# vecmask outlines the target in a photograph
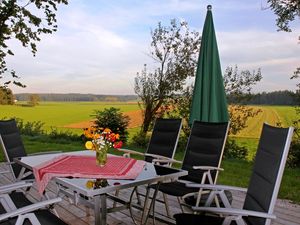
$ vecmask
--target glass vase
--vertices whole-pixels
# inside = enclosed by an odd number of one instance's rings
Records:
[[[105,166],[105,165],[107,161],[107,152],[106,148],[103,148],[96,151],[96,165],[100,166],[101,167]]]

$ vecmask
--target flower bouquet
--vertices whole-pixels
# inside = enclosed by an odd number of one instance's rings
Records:
[[[89,128],[84,129],[84,133],[85,137],[89,140],[85,144],[86,149],[96,151],[96,161],[97,165],[102,166],[106,165],[107,159],[107,153],[110,148],[121,148],[123,143],[119,140],[121,135],[113,133],[109,128],[102,129],[98,129],[94,127],[91,127]]]

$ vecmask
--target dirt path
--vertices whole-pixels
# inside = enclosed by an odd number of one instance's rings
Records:
[[[124,112],[124,114],[129,116],[130,118],[130,120],[128,128],[133,128],[141,126],[142,122],[142,115],[140,110],[138,110],[134,111]],[[83,128],[81,129],[89,127],[93,125],[93,120],[89,120],[91,121],[84,121],[76,123],[68,124],[63,127],[70,128],[79,128],[77,129]]]

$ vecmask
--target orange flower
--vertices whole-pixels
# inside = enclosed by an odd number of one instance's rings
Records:
[[[100,138],[101,135],[97,133],[95,133],[93,137],[93,139],[97,139]]]
[[[112,132],[109,128],[105,128],[103,132],[104,133],[111,133]]]

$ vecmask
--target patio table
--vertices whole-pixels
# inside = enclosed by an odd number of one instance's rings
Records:
[[[72,198],[76,204],[78,203],[82,203],[91,207],[94,208],[95,221],[95,225],[103,225],[107,224],[107,213],[113,212],[125,209],[129,207],[129,203],[118,197],[109,194],[120,190],[158,182],[159,183],[172,179],[176,179],[179,177],[187,175],[187,171],[151,164],[146,162],[143,169],[136,179],[130,180],[119,180],[107,179],[108,186],[95,189],[89,189],[86,184],[89,179],[85,178],[69,178],[55,177],[52,179],[58,186],[59,193],[62,193],[67,196]],[[40,155],[28,156],[14,159],[15,162],[32,171],[34,166],[35,167],[56,157],[63,155],[81,155],[85,156],[90,155],[95,155],[95,152],[85,150],[81,151],[64,153]],[[114,199],[113,200],[123,204],[124,205],[107,209],[107,197]]]

